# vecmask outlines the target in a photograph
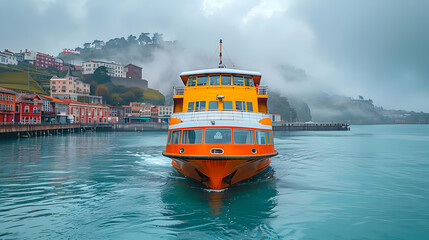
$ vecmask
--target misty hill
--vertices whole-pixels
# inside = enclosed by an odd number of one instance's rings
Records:
[[[268,94],[268,109],[269,113],[274,114],[280,114],[283,121],[288,122],[304,122],[311,121],[312,119],[311,113],[310,109],[306,103],[295,98],[289,98],[282,96],[277,92],[271,90]]]

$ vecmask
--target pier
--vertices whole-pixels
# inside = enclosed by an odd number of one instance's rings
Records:
[[[8,125],[0,125],[0,139],[7,138],[25,138],[38,136],[42,136],[62,134],[73,132],[80,132],[81,128],[80,124],[12,124]]]
[[[347,123],[302,123],[296,122],[298,123],[273,123],[273,130],[276,131],[350,131],[350,125]]]

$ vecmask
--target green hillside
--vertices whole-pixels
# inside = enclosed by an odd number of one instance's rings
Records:
[[[30,92],[33,92],[42,94],[46,94],[41,87],[30,75],[28,80],[28,74],[25,72],[2,72],[4,73],[0,73],[0,87],[2,87],[14,90],[28,91],[28,81],[29,79],[30,87]]]

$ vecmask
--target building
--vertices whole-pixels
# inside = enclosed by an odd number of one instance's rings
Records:
[[[281,122],[281,115],[279,114],[271,114],[271,118],[272,122]]]
[[[132,64],[127,64],[124,69],[126,74],[126,78],[141,79],[142,79],[142,68]]]
[[[17,95],[15,103],[16,103],[16,109],[15,122],[28,123],[32,123],[36,124],[41,123],[41,116],[42,100],[40,96],[36,94],[21,94]]]
[[[68,67],[64,66],[64,60],[60,58],[55,58],[54,65],[56,66],[54,67],[61,71],[67,70],[67,68]]]
[[[79,102],[69,99],[63,99],[59,101],[67,104],[67,119],[69,123],[108,123],[108,119],[110,115],[109,111],[109,107],[101,104],[95,104],[83,103]]]
[[[71,99],[78,102],[78,96],[85,96],[89,97],[90,93],[90,84],[85,83],[77,77],[72,77],[70,67],[65,78],[53,77],[50,80],[50,93],[51,97],[62,99]]]
[[[59,100],[45,95],[41,95],[42,103],[42,107],[41,118],[42,116],[41,122],[44,123],[52,123],[56,122],[55,103],[59,101]]]
[[[173,113],[173,106],[157,106],[156,109],[152,108],[152,118],[154,118],[150,121],[163,122],[169,122],[170,115]]]
[[[64,48],[61,54],[64,55],[76,55],[80,54],[80,51],[79,50],[71,49]]]
[[[0,64],[3,64],[8,65],[6,64],[13,65],[17,65],[18,63],[17,58],[14,54],[13,52],[9,51],[7,49],[3,52],[0,51]]]
[[[5,123],[9,122],[10,123],[15,122],[14,116],[15,112],[15,107],[16,93],[8,89],[0,87],[0,123]]]
[[[95,70],[99,67],[103,66],[106,67],[107,71],[107,75],[111,76],[112,77],[118,77],[125,78],[126,74],[123,66],[117,63],[113,62],[109,63],[109,62],[100,61],[96,61],[90,60],[92,61],[84,62],[82,64],[82,68],[83,74],[94,74]]]
[[[29,51],[26,49],[24,53],[21,49],[19,53],[17,53],[13,54],[17,57],[17,61],[22,62],[26,62],[32,64],[35,62],[37,53],[33,51]]]
[[[43,53],[37,52],[36,54],[36,58],[34,62],[34,64],[36,67],[45,68],[52,67],[56,68],[55,59],[55,57]]]

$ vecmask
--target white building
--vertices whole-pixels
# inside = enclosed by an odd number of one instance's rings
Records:
[[[11,52],[7,50],[6,50],[3,52],[0,51],[0,64],[7,64],[14,65],[18,65],[18,62],[16,56]]]
[[[82,64],[82,68],[83,74],[93,74],[95,70],[99,67],[104,66],[107,70],[107,74],[112,77],[118,77],[125,78],[126,74],[124,70],[124,66],[114,62],[108,63],[110,62],[96,61],[90,60],[92,61],[84,62]]]

